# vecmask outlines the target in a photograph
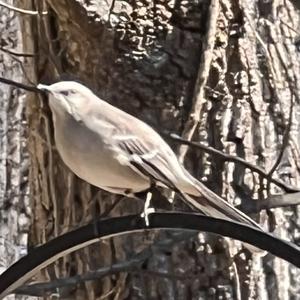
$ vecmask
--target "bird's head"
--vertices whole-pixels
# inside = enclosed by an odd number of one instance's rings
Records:
[[[38,84],[37,88],[45,92],[49,95],[49,102],[51,109],[55,112],[59,113],[66,112],[74,116],[81,110],[87,106],[94,98],[95,100],[95,94],[89,89],[83,85],[77,82],[71,81],[62,81],[50,85]]]

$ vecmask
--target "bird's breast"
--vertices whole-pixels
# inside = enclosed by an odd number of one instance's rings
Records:
[[[106,188],[127,189],[137,192],[147,189],[150,184],[148,179],[143,177],[132,169],[129,165],[119,160],[119,153],[116,152],[113,146],[108,143],[107,137],[90,130],[82,124],[73,120],[68,120],[68,122],[55,121],[55,138],[58,151],[65,164],[79,177],[91,184],[104,189]]]

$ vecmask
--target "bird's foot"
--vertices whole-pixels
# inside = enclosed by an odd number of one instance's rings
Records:
[[[173,204],[175,196],[175,192],[173,191],[172,191],[167,199],[170,204]]]
[[[152,197],[152,193],[150,192],[148,192],[147,195],[144,207],[144,210],[142,214],[141,213],[141,217],[145,219],[146,226],[149,227],[149,217],[148,217],[150,214],[155,212],[155,209],[151,207],[150,206],[151,199]]]
[[[141,217],[145,219],[146,226],[149,227],[149,218],[148,216],[156,211],[155,210],[154,208],[148,208],[145,210],[144,208],[144,211],[141,215]]]

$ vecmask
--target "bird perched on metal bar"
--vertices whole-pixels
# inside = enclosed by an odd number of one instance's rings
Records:
[[[159,134],[146,123],[98,98],[90,89],[79,83],[71,81],[63,81],[48,85],[39,84],[38,88],[46,92],[49,96],[49,104],[53,114],[56,146],[63,161],[76,175],[89,183],[102,189],[117,194],[121,194],[134,197],[137,193],[148,190],[152,184],[166,188],[179,193],[192,206],[206,215],[240,222],[260,228],[258,224],[249,217],[231,205],[213,192],[191,175],[178,160],[174,152]],[[149,213],[147,205],[145,210],[145,217]]]

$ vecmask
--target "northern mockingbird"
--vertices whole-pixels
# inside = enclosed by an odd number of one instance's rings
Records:
[[[234,207],[217,195],[196,179],[185,169],[169,146],[155,130],[140,120],[113,106],[99,98],[89,89],[83,85],[72,81],[63,81],[48,86],[39,83],[38,88],[46,92],[49,96],[49,104],[53,114],[56,147],[64,162],[76,175],[89,183],[109,192],[131,196],[150,188],[152,184],[170,189],[181,194],[189,204],[206,215],[240,222],[260,228],[260,226],[249,217]]]

